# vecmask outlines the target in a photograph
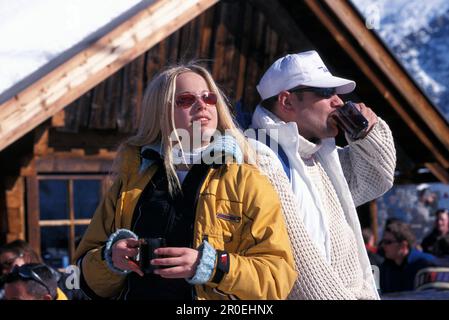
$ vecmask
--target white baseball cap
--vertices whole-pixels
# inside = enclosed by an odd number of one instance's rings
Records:
[[[282,91],[291,89],[301,85],[312,87],[327,88],[336,88],[336,94],[344,94],[353,91],[356,85],[354,81],[334,76],[330,73],[320,57],[316,51],[312,50],[295,54],[289,54],[275,61],[265,73],[257,86],[257,88],[262,100],[275,96]]]

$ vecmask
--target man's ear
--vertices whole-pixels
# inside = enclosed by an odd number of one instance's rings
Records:
[[[405,249],[406,248],[408,249],[409,247],[408,242],[406,240],[402,240],[400,244],[401,244],[401,249]]]
[[[42,299],[45,300],[52,300],[52,298],[50,294],[45,294]]]
[[[290,113],[295,110],[294,109],[291,103],[291,93],[287,91],[281,91],[278,95],[278,104],[279,108],[282,113]]]

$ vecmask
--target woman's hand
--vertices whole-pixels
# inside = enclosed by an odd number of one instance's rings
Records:
[[[159,275],[164,278],[189,278],[193,277],[196,271],[196,268],[199,262],[199,254],[198,250],[182,247],[165,247],[161,248],[157,248],[154,252],[159,255],[168,256],[163,258],[158,258],[151,260],[151,265],[168,266],[173,266],[169,268],[157,269],[153,272]]]
[[[130,270],[137,273],[141,276],[145,275],[144,274],[139,267],[131,258],[135,257],[138,253],[138,249],[140,241],[132,238],[123,239],[116,242],[112,247],[112,261],[114,266],[122,270]]]

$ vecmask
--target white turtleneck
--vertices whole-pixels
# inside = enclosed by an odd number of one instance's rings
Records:
[[[278,130],[278,141],[286,153],[290,161],[290,166],[296,169],[291,171],[291,185],[300,209],[297,213],[303,216],[300,216],[310,237],[324,258],[329,262],[331,261],[331,250],[329,228],[324,206],[321,200],[317,195],[321,194],[313,181],[303,179],[304,175],[301,176],[301,172],[307,172],[307,176],[311,173],[308,169],[314,170],[314,165],[313,156],[321,149],[321,144],[315,144],[301,136],[298,132],[297,124],[293,122],[286,123],[269,111],[263,108],[257,108],[253,117],[253,125],[258,128],[273,129]],[[297,159],[298,153],[303,164],[297,164],[291,159]],[[306,190],[316,190],[310,193]]]
[[[191,151],[182,150],[177,146],[173,147],[173,156],[175,163],[186,164],[193,164],[201,162],[201,153],[210,145],[206,145],[199,148],[195,148]],[[179,180],[181,184],[182,184],[189,171],[189,170],[185,168],[183,169],[176,169],[176,173]]]

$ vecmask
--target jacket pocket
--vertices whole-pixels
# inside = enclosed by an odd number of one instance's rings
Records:
[[[240,203],[223,200],[219,200],[221,201],[217,201],[217,205],[215,214],[215,218],[218,225],[222,232],[223,240],[227,243],[231,242],[235,239],[237,239],[240,237],[241,229],[243,225],[242,206]]]

